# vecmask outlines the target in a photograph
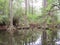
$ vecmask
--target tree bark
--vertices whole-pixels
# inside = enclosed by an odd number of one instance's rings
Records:
[[[33,14],[33,0],[32,1],[32,16]]]
[[[45,29],[42,33],[42,45],[47,45],[47,39],[46,41],[47,37],[47,34]]]
[[[9,39],[9,43],[11,44],[8,45],[14,45],[13,36],[13,0],[9,0],[10,12],[10,23],[9,30],[8,30],[10,35]]]
[[[27,15],[27,0],[25,0],[25,15]]]
[[[28,0],[28,9],[30,15],[30,0]]]
[[[43,29],[42,34],[42,45],[47,45],[47,34],[46,29]],[[44,12],[42,13],[45,13],[45,9],[47,5],[47,0],[43,0],[43,4]],[[46,27],[46,19],[43,23],[43,26]]]

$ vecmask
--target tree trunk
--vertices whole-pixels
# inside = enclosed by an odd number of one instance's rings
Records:
[[[43,33],[42,36],[42,45],[47,45],[47,39],[46,41],[47,37],[47,34],[45,29],[42,33]]]
[[[27,15],[27,0],[25,0],[25,15]]]
[[[30,15],[30,0],[28,0],[28,11]]]
[[[42,34],[42,45],[47,45],[47,34],[46,29],[43,29]],[[43,0],[43,4],[44,12],[42,13],[45,13],[45,9],[47,5],[47,0]],[[44,28],[45,27],[46,27],[46,19],[43,23]],[[45,26],[44,26],[44,25],[45,25]]]
[[[33,0],[32,1],[32,16],[33,14]]]
[[[43,8],[46,8],[47,6],[47,0],[43,0]]]
[[[10,23],[9,30],[8,30],[10,34],[9,41],[10,44],[8,45],[14,45],[13,36],[13,2],[12,1],[14,0],[9,0],[10,12]]]

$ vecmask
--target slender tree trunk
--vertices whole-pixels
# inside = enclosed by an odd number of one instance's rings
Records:
[[[12,1],[14,0],[9,0],[10,12],[10,21],[9,32],[10,33],[9,42],[10,44],[8,45],[14,45],[13,36],[13,9],[12,5],[13,7],[13,2]]]
[[[33,14],[33,0],[32,1],[32,16]]]
[[[25,0],[25,10],[24,21],[24,25],[26,26],[30,26],[28,25],[29,23],[27,19],[27,18],[28,6],[28,0]]]
[[[27,0],[25,0],[25,15],[27,15]]]
[[[30,0],[28,0],[28,9],[30,15]]]
[[[47,45],[47,34],[45,29],[42,33],[42,45]]]
[[[46,8],[47,4],[47,0],[43,0],[43,8]]]
[[[42,34],[42,45],[47,45],[47,34],[46,29],[43,29]],[[44,10],[45,12],[45,10],[47,3],[46,4],[47,0],[43,0],[43,6]],[[45,25],[46,24],[46,19],[45,22],[42,24]],[[44,26],[44,28],[45,27],[47,26]],[[43,12],[43,13],[44,13],[44,12]]]

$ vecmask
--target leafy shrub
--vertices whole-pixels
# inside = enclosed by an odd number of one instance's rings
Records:
[[[4,25],[8,24],[9,20],[8,16],[6,15],[0,15],[0,25]]]

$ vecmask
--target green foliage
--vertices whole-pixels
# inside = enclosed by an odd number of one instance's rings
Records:
[[[35,21],[37,19],[38,15],[27,14],[29,15],[27,15],[28,17],[31,21]]]
[[[8,16],[6,15],[0,15],[0,24],[8,24],[9,20]]]
[[[46,10],[50,10],[51,7],[54,1],[55,0],[47,0],[47,6],[45,10],[41,9],[46,12],[43,14],[42,12],[41,16],[37,16],[40,14],[38,13],[37,15],[35,10],[33,15],[32,14],[32,13],[27,12],[28,14],[26,16],[29,18],[27,20],[31,22],[31,21],[35,22],[44,22],[45,18],[42,18],[42,16],[44,16],[48,11]],[[22,0],[18,0],[20,1],[16,0],[18,1],[13,5],[14,16],[14,20],[18,19],[17,20],[17,22],[20,18],[20,21],[24,22],[22,20],[26,19],[22,16],[26,15],[24,13],[24,8],[22,8],[22,6],[18,6],[17,10],[15,6],[17,4],[18,4],[22,5],[20,4],[24,1]],[[0,8],[2,11],[5,6],[4,4],[6,4],[6,9],[4,10],[5,14],[9,15],[7,14],[9,14],[9,11],[8,2],[9,4],[8,0],[0,0],[0,5],[1,3]],[[0,21],[2,24],[2,20],[5,18],[6,21],[5,22],[7,21],[7,17],[1,16]],[[51,23],[50,20],[52,19],[49,17],[48,16],[47,23]],[[7,1],[7,3],[3,3],[6,1]],[[36,8],[33,9],[34,11],[35,9]],[[30,10],[31,11],[32,11],[32,9]],[[17,2],[18,2],[19,3],[17,3]],[[30,8],[31,8],[31,7],[30,6]],[[38,20],[39,21],[37,21],[37,20]],[[28,10],[28,11],[29,11],[29,10]]]

